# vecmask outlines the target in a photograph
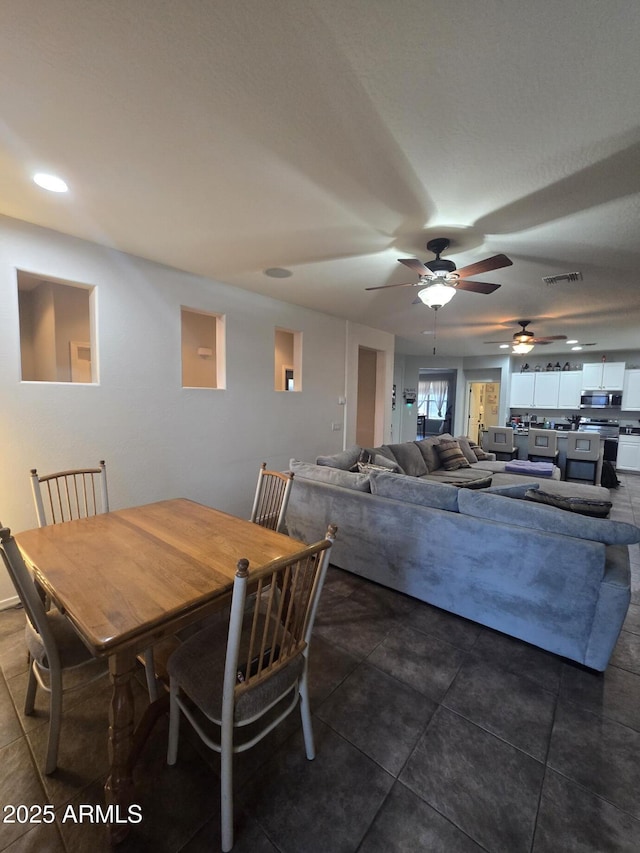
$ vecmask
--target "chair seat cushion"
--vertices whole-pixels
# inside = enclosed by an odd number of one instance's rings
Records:
[[[208,718],[217,723],[221,720],[223,684],[228,633],[228,621],[222,619],[204,628],[185,641],[169,658],[167,668],[170,675]],[[272,676],[241,693],[236,700],[234,722],[240,722],[251,718],[266,708],[288,689],[296,685],[303,673],[305,662],[303,654],[299,654]],[[246,626],[243,630],[240,647],[239,670],[243,666],[248,653],[250,626]]]
[[[47,618],[58,649],[62,668],[68,668],[80,665],[94,659],[66,616],[55,610],[47,611]],[[48,669],[49,665],[44,645],[40,636],[35,630],[27,618],[25,637],[27,646],[32,658],[36,660],[41,667]]]

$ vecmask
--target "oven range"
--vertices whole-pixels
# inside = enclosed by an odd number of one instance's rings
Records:
[[[602,436],[604,440],[604,459],[611,462],[615,466],[617,455],[619,434],[620,430],[619,421],[600,418],[580,418],[578,429],[585,432],[595,432]]]

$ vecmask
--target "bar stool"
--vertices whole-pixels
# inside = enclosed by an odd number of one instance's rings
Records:
[[[540,461],[557,463],[558,454],[557,439],[557,433],[555,430],[543,429],[534,429],[530,428],[528,435],[528,455],[527,457],[529,461]]]
[[[565,479],[569,479],[571,464],[575,462],[592,465],[590,477],[578,477],[574,475],[573,479],[587,480],[595,485],[600,483],[604,451],[603,442],[598,434],[577,431],[568,433],[567,450],[565,472]]]
[[[510,461],[518,456],[518,449],[514,444],[514,434],[512,428],[498,427],[491,426],[487,428],[487,432],[482,441],[482,446],[485,451],[496,454],[496,460],[506,460]]]

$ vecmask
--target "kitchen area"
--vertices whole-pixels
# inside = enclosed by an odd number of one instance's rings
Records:
[[[556,430],[558,438],[558,464],[564,474],[566,466],[567,433],[577,430],[598,434],[602,440],[604,457],[615,469],[640,473],[640,362],[609,361],[603,356],[600,360],[571,368],[567,361],[563,369],[558,362],[523,364],[520,372],[512,373],[509,403],[510,415],[506,425],[514,428],[514,443],[518,450],[518,458],[526,460],[529,428]]]

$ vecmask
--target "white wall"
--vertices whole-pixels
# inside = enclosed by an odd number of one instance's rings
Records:
[[[390,412],[394,336],[350,324],[331,316],[290,305],[10,219],[0,218],[0,444],[2,455],[0,478],[0,520],[16,532],[36,526],[28,473],[33,466],[43,473],[107,461],[110,503],[113,509],[182,495],[248,518],[260,462],[283,471],[292,457],[307,460],[342,449],[345,430],[332,431],[332,422],[346,423],[339,398],[357,388],[357,351],[359,344],[388,351],[388,404]],[[100,385],[21,382],[16,268],[96,286],[96,330]],[[180,305],[226,315],[227,390],[181,388]],[[274,327],[301,330],[304,344],[304,391],[284,395],[273,390]],[[0,603],[14,594],[4,570],[0,574]]]

